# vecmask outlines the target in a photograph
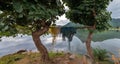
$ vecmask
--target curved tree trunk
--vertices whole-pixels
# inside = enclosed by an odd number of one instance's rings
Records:
[[[91,45],[92,36],[93,32],[89,31],[89,34],[87,38],[86,43],[87,52],[92,60],[93,61],[94,61],[94,57]]]
[[[39,37],[44,34],[44,33],[48,31],[48,28],[44,28],[38,31],[33,32],[32,35],[33,40],[35,45],[36,46],[38,51],[40,52],[41,56],[41,60],[44,62],[48,62],[49,61],[49,57],[48,52],[46,48],[42,43],[40,38]]]

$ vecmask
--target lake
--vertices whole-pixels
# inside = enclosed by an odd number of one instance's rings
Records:
[[[12,37],[3,37],[1,42],[0,43],[0,56],[4,56],[5,55],[14,53],[18,51],[19,50],[24,49],[28,50],[37,51],[37,50],[32,40],[32,37],[30,36],[25,35],[21,37],[21,35],[18,36],[14,38]],[[119,56],[120,46],[120,39],[115,38],[113,39],[109,39],[99,42],[93,42],[92,40],[92,44],[91,44],[93,48],[99,47],[105,49],[109,52],[113,53],[114,54],[118,57]],[[86,54],[86,50],[85,43],[83,43],[80,39],[75,36],[74,36],[72,41],[71,44],[71,53],[82,54]],[[69,51],[68,48],[68,41],[66,40],[67,41],[62,41],[61,35],[59,35],[56,40],[56,42],[54,46],[54,51]],[[47,48],[49,51],[53,50],[52,40],[51,35],[49,35],[40,37],[41,38],[43,43]]]

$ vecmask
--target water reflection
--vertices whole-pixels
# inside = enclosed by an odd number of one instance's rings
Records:
[[[13,38],[12,37],[8,38],[4,37],[5,38],[1,38],[3,39],[0,43],[0,56],[6,55],[12,53],[13,53],[19,50],[23,49],[32,50],[36,50],[36,46],[35,48],[34,44],[32,40],[32,38],[33,37],[29,36],[18,37],[20,36]],[[118,51],[120,48],[120,39],[107,39],[109,40],[105,40],[101,42],[92,42],[91,46],[92,44],[92,47],[96,48],[94,47],[99,47],[105,49],[110,52],[116,55],[117,56],[119,56],[119,52]],[[71,52],[73,53],[82,54],[86,54],[86,52],[85,43],[81,43],[83,42],[75,36],[74,36],[72,41],[71,44]],[[67,51],[68,51],[68,43],[66,39],[66,41],[62,41],[62,39],[60,35],[58,38],[57,36],[57,40],[55,45],[54,46],[54,50]],[[46,46],[49,51],[53,49],[51,44],[52,40],[51,35],[47,35],[49,36],[40,37],[42,38],[42,42],[44,42],[43,44]]]

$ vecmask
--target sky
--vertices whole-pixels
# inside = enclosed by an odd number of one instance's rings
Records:
[[[113,0],[109,5],[107,9],[108,11],[112,12],[111,17],[114,18],[120,18],[120,0]],[[56,24],[59,25],[64,25],[68,23],[69,21],[66,17],[65,19],[65,14],[62,16],[58,18],[61,19],[57,21]],[[65,6],[65,9],[68,10],[68,7]]]
[[[9,53],[14,52],[20,49],[23,49],[25,46],[26,50],[27,48],[30,49],[28,48],[33,49],[35,49],[35,46],[32,45],[34,45],[32,40],[31,36],[25,36],[21,38],[20,36],[15,38],[10,37],[10,38],[3,37],[2,39],[3,39],[0,43],[0,48],[1,52],[0,50],[0,55],[3,55],[5,53]],[[119,3],[120,5],[120,0],[113,0],[113,2],[111,2],[107,9],[112,12],[112,17],[115,18],[120,18],[120,7]],[[69,20],[65,18],[65,14],[59,18],[61,19],[56,22],[58,25],[64,25],[68,23],[69,21]],[[117,39],[113,40],[109,40],[109,42],[113,43],[114,42],[116,41],[116,43],[119,43],[120,41],[120,39],[115,40]],[[51,38],[46,38],[46,40],[44,36],[44,39],[41,41],[44,41],[45,39],[46,43],[49,42],[50,44]],[[75,39],[72,40],[76,41],[76,39],[77,39],[78,42],[82,42],[76,37],[74,37]],[[114,46],[114,48],[118,47],[118,49],[120,44],[117,46],[118,45]],[[60,40],[59,40],[59,41],[63,42]],[[61,46],[63,46],[62,43]],[[107,41],[102,41],[105,42]],[[74,42],[76,43],[77,43],[77,42]],[[67,45],[66,43],[65,45]],[[110,44],[112,45],[114,44]],[[7,51],[6,49],[7,47]]]
[[[120,18],[120,0],[113,0],[110,4],[107,9],[112,12],[112,16],[111,14],[112,18]]]

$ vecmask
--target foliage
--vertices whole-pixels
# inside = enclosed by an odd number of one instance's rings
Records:
[[[0,12],[1,10],[0,17],[1,17],[0,20],[1,20],[0,23],[0,27],[3,27],[1,28],[0,28],[1,32],[0,30],[0,37],[5,36],[16,36],[18,34],[28,34],[32,35],[33,39],[34,42],[38,50],[40,51],[43,62],[49,61],[49,58],[47,50],[44,45],[43,46],[39,38],[39,37],[47,32],[50,25],[56,21],[57,18],[58,20],[58,16],[62,15],[64,12],[64,7],[61,1],[62,0],[0,0]]]
[[[55,21],[57,18],[57,16],[59,16],[63,14],[64,13],[64,9],[63,4],[59,1],[61,0],[0,0],[0,13],[1,11],[0,16],[0,37],[3,36],[9,36],[19,34],[19,33],[24,34],[31,34],[31,32],[37,30],[41,29],[42,25],[41,23],[42,21],[46,22],[46,26],[47,25],[48,25],[47,23],[55,22]]]
[[[50,59],[51,58],[56,58],[54,57],[64,56],[64,53],[60,52],[57,53],[53,52],[49,52]]]
[[[69,11],[67,12],[66,13],[66,17],[72,21],[73,22],[82,24],[86,26],[91,26],[96,25],[96,29],[100,31],[103,30],[108,29],[110,26],[108,22],[109,21],[111,20],[111,15],[110,17],[111,13],[106,10],[107,6],[108,5],[110,1],[113,1],[111,0],[103,0],[105,1],[99,0],[74,0],[76,1],[72,0],[64,0],[64,3],[69,7]]]
[[[21,64],[21,63],[17,63],[17,61],[19,61],[23,59],[24,59],[25,62],[26,61],[25,58],[29,58],[27,59],[30,60],[30,64],[34,64],[34,63],[36,59],[39,60],[38,58],[41,58],[39,56],[41,55],[38,53],[32,53],[28,54],[26,53],[24,54],[12,54],[4,56],[1,58],[0,59],[0,64]],[[51,59],[54,59],[55,57],[59,57],[64,55],[64,53],[60,52],[61,53],[56,53],[50,52],[49,55]],[[23,63],[24,64],[24,62]]]
[[[93,53],[95,57],[95,59],[99,61],[103,61],[107,59],[109,56],[108,57],[108,52],[104,49],[99,48],[95,48],[94,50],[93,48]]]
[[[14,55],[8,55],[4,56],[1,58],[0,59],[0,64],[14,64],[16,60],[17,61],[20,60],[26,56],[23,54],[16,54]]]
[[[41,58],[39,56],[41,55],[38,53],[30,53],[32,54],[27,55],[29,54],[18,54],[12,55],[14,54],[4,56],[1,58],[0,59],[0,64],[22,64],[20,63],[19,62],[19,61],[24,60],[22,63],[23,64],[36,64],[41,61],[37,58]],[[61,53],[56,53],[50,52],[49,54],[51,59],[54,59],[58,57],[59,59],[59,57],[63,57],[66,55],[64,53],[60,52]],[[112,64],[112,62],[106,61],[99,61],[99,64]],[[25,59],[26,58],[29,60],[31,61],[27,63],[23,63],[27,61]],[[77,55],[77,57],[81,58],[82,56],[81,55]],[[38,60],[37,62],[35,61]],[[16,60],[17,59],[19,60]],[[37,63],[34,63],[35,62]]]
[[[34,62],[34,61],[36,58],[41,58],[39,57],[40,55],[39,53],[30,53],[28,52],[28,53],[21,54],[20,52],[19,54],[9,54],[9,55],[7,55],[0,58],[0,64],[21,64],[21,63],[17,63],[17,61],[19,61],[21,60],[24,59],[24,61],[27,61],[27,60],[25,60],[25,58],[29,58],[29,59],[31,62]],[[23,64],[25,63],[23,62]],[[29,54],[28,53],[29,53]]]

